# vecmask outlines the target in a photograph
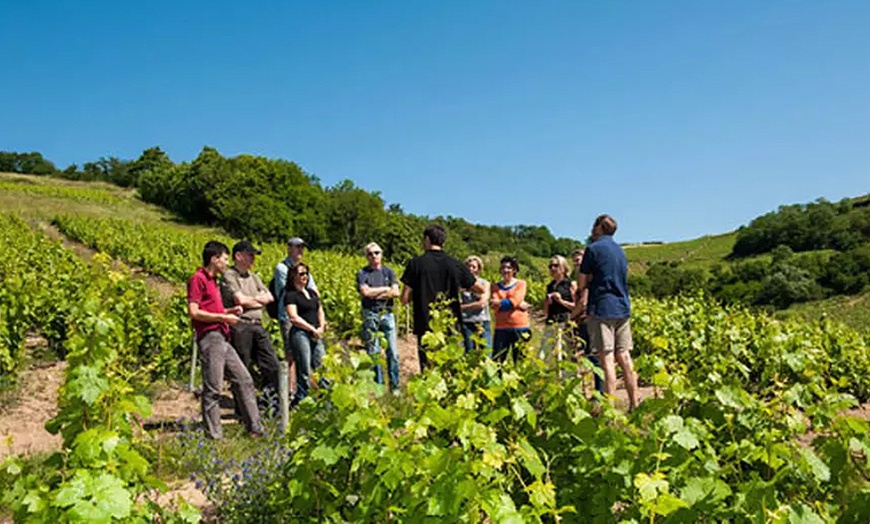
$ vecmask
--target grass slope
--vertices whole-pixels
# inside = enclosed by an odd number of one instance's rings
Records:
[[[678,242],[657,244],[631,244],[623,246],[627,255],[630,270],[634,272],[645,272],[653,263],[677,261],[688,267],[709,267],[718,262],[722,262],[731,251],[736,240],[736,231],[719,235],[705,236],[691,240]]]
[[[818,301],[796,304],[785,310],[777,313],[779,317],[799,316],[811,321],[818,320],[824,318],[832,319],[843,323],[859,332],[870,333],[870,290],[861,294],[852,296],[836,296]]]

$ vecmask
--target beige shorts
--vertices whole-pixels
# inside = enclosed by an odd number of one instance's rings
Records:
[[[587,320],[592,351],[598,353],[605,353],[631,351],[633,344],[629,319],[607,319],[591,318]]]

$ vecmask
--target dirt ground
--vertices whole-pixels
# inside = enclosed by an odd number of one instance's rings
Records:
[[[59,435],[50,435],[43,425],[57,413],[58,389],[63,380],[63,374],[67,366],[65,362],[54,362],[33,367],[24,371],[20,377],[20,388],[15,396],[0,408],[0,459],[10,454],[31,454],[49,452],[58,448],[62,441]]]

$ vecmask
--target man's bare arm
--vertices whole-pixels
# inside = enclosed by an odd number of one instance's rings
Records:
[[[239,318],[233,314],[223,313],[214,313],[201,310],[198,303],[192,302],[188,304],[188,312],[191,319],[207,323],[211,323],[226,322],[227,324],[234,325],[239,322]],[[238,311],[235,307],[234,310]]]

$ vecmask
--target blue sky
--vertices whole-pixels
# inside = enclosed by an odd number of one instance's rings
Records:
[[[619,241],[678,240],[728,231],[779,205],[870,193],[870,2],[843,0],[832,2],[771,1],[361,2],[55,2],[35,1],[0,4],[0,150],[40,151],[60,167],[108,156],[130,159],[157,144],[176,161],[192,160],[206,144],[229,156],[246,153],[291,159],[329,185],[347,178],[416,214],[459,216],[486,224],[546,224],[556,235],[585,238],[594,216],[607,211],[620,221]]]

